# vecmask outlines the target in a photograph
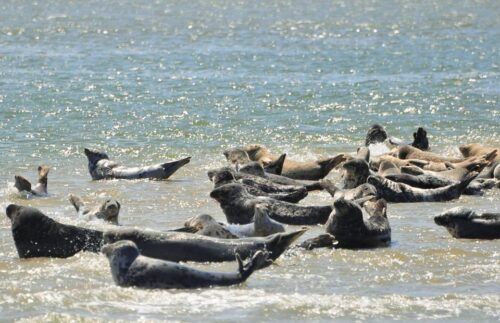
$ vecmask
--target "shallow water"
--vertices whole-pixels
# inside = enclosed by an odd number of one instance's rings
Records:
[[[374,121],[385,125],[390,134],[409,140],[417,126],[426,126],[433,152],[458,155],[457,145],[467,142],[479,142],[499,146],[500,2],[496,1],[300,1],[65,1],[51,0],[42,2],[8,1],[0,2],[0,150],[3,170],[0,174],[0,208],[12,203],[34,206],[61,222],[99,227],[104,224],[80,220],[66,199],[69,192],[80,195],[91,204],[111,195],[122,203],[121,222],[125,225],[162,229],[177,227],[191,216],[206,212],[224,221],[220,207],[208,196],[211,187],[205,171],[224,164],[223,149],[257,141],[300,161],[352,151],[362,144],[366,130]],[[276,264],[252,275],[244,285],[188,291],[153,291],[116,287],[112,280],[105,257],[84,252],[68,259],[18,260],[6,216],[0,219],[0,320],[161,320],[178,321],[203,319],[209,321],[260,320],[317,321],[365,319],[383,321],[389,319],[490,320],[500,319],[500,254],[498,241],[455,240],[433,222],[433,216],[455,205],[467,205],[479,211],[499,211],[500,189],[479,197],[463,197],[451,203],[391,204],[388,210],[394,243],[388,248],[358,251],[344,250],[291,251],[277,260]],[[166,182],[132,181],[91,182],[82,148],[103,148],[116,160],[128,165],[154,163],[192,155],[192,162]],[[34,180],[38,164],[50,164],[49,198],[28,200],[12,193],[13,175],[19,174]],[[302,204],[326,204],[332,202],[326,193],[313,193]],[[195,265],[201,269],[235,270],[236,263]],[[315,226],[305,236],[310,237],[324,229]]]

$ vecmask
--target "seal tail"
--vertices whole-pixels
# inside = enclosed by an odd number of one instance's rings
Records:
[[[286,158],[286,154],[282,154],[279,158],[274,161],[271,162],[266,164],[264,167],[265,171],[268,173],[272,174],[281,175],[282,173],[284,162]]]
[[[239,254],[236,254],[236,259],[238,263],[238,269],[242,279],[242,281],[246,281],[246,279],[255,271],[267,267],[272,264],[273,260],[269,259],[269,254],[259,249],[252,257],[250,261],[246,264],[244,264]]]
[[[270,258],[273,260],[277,259],[290,245],[307,231],[307,227],[299,230],[287,233],[279,233],[272,235],[267,238],[266,247],[267,250],[270,254]]]
[[[42,165],[38,167],[38,183],[42,184],[45,188],[47,186],[48,178],[48,174],[50,169],[49,167],[45,165]]]
[[[84,206],[84,204],[81,198],[73,194],[69,194],[68,198],[70,203],[74,206],[77,212],[81,212],[79,211],[82,210]]]
[[[274,233],[281,232],[285,232],[285,228],[283,224],[273,220],[269,217],[269,213],[265,205],[261,204],[255,205],[254,216],[254,226],[255,232],[257,236],[266,236]]]
[[[168,178],[172,175],[179,169],[190,162],[191,157],[188,157],[183,159],[171,162],[165,163],[164,163],[160,166],[162,166],[164,171],[163,175],[164,179]]]
[[[308,192],[305,188],[301,188],[296,191],[288,193],[285,193],[286,195],[281,196],[281,194],[277,194],[276,196],[271,195],[269,196],[279,200],[291,203],[297,203],[306,197],[307,197],[308,193]]]
[[[27,192],[31,192],[32,188],[31,184],[28,180],[21,176],[16,175],[15,178],[15,183],[14,185],[19,192],[25,191]]]

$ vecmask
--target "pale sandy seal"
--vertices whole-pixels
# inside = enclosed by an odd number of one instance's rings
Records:
[[[336,247],[343,248],[370,248],[390,245],[391,239],[391,230],[386,212],[387,204],[384,200],[380,200],[374,203],[371,208],[366,210],[357,204],[358,203],[341,198],[334,201],[334,206],[335,210],[328,222],[327,233],[331,234],[338,243]]]
[[[103,247],[102,251],[107,257],[109,261],[113,278],[117,285],[126,287],[131,286],[145,288],[159,288],[163,289],[178,288],[200,288],[214,286],[227,286],[242,283],[256,270],[269,266],[273,262],[268,259],[266,252],[257,251],[245,265],[237,254],[236,259],[238,263],[238,271],[234,273],[222,273],[202,271],[191,267],[173,262],[146,257],[141,255],[135,243],[127,240],[123,240]]]
[[[213,190],[210,194],[220,205],[229,223],[244,224],[251,222],[254,214],[255,205],[260,204],[266,205],[269,212],[269,217],[283,224],[304,225],[308,225],[321,224],[325,223],[332,209],[331,205],[323,206],[303,206],[276,200],[266,197],[256,197],[248,193],[242,185],[234,183],[221,186]]]
[[[434,220],[437,225],[444,226],[453,237],[458,238],[481,239],[500,239],[500,213],[488,213],[478,214],[470,209],[462,207],[456,207],[442,213],[434,218]]]
[[[433,189],[422,189],[413,187],[402,183],[394,182],[379,176],[370,176],[368,179],[368,183],[373,185],[377,190],[377,196],[384,199],[389,202],[394,202],[398,203],[407,202],[433,202],[448,201],[459,198],[460,196],[473,179],[477,176],[478,172],[473,172],[468,175],[462,181],[452,185]]]
[[[81,198],[73,194],[69,194],[68,198],[70,202],[75,208],[78,213],[82,215],[86,220],[101,219],[107,222],[114,224],[118,224],[118,218],[121,206],[119,202],[115,200],[110,198],[105,200],[101,204],[90,209],[86,208]]]
[[[335,167],[345,160],[345,156],[342,154],[329,158],[324,158],[313,161],[303,162],[292,160],[287,157],[284,161],[281,175],[294,179],[301,180],[318,180],[325,177]],[[253,145],[248,145],[242,148],[249,156],[250,160],[258,162],[265,166],[275,161],[279,158],[271,154],[267,148],[261,145],[251,144]]]
[[[199,215],[189,219],[184,224],[187,231],[207,236],[231,239],[249,237],[263,237],[280,232],[285,232],[285,228],[284,225],[269,218],[268,212],[264,205],[256,205],[253,220],[253,222],[246,224],[227,224],[216,221],[212,216],[205,214]],[[183,231],[181,228],[179,231]]]
[[[17,175],[15,177],[15,185],[16,189],[20,192],[27,192],[32,194],[36,196],[46,196],[48,193],[47,189],[48,181],[48,174],[50,169],[47,165],[42,165],[37,168],[38,174],[38,181],[34,188],[28,180],[21,176]]]
[[[420,149],[407,145],[405,146],[399,147],[397,157],[401,159],[415,159],[428,161],[433,162],[447,162],[454,163],[461,162],[465,159],[461,158],[457,158],[441,156],[430,152],[420,150]]]
[[[132,167],[128,167],[122,166],[116,162],[110,160],[107,154],[99,151],[95,151],[85,148],[85,153],[88,159],[88,169],[93,180],[110,179],[146,179],[144,178],[161,180],[169,178],[173,174],[180,168],[190,162],[190,157],[175,161],[148,166]]]

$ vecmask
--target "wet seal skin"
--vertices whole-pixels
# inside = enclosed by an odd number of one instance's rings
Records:
[[[88,160],[88,166],[89,172],[93,180],[112,179],[151,179],[162,180],[167,179],[183,166],[189,163],[191,156],[180,160],[155,165],[135,167],[127,167],[119,165],[117,162],[111,161],[106,153],[100,151],[92,150],[85,148],[84,152]]]
[[[81,213],[86,220],[101,219],[112,224],[118,224],[118,218],[121,207],[121,204],[117,201],[110,198],[105,200],[101,204],[90,209],[86,208],[81,198],[73,194],[69,194],[68,198],[70,202],[76,209],[77,213]]]
[[[102,249],[102,253],[105,254],[109,261],[112,275],[116,284],[123,287],[130,286],[145,288],[159,288],[163,289],[178,288],[186,289],[189,288],[201,288],[213,286],[228,286],[242,283],[256,270],[269,266],[273,262],[268,257],[267,253],[263,251],[258,251],[253,254],[245,265],[240,257],[237,253],[235,258],[238,264],[238,271],[233,273],[222,273],[203,271],[178,263],[146,257],[140,254],[139,250],[134,242],[127,240],[123,240],[112,244],[105,245]]]
[[[440,226],[444,226],[452,236],[456,238],[479,239],[500,239],[500,213],[488,213],[478,214],[469,208],[461,207],[456,207],[442,213],[434,218],[435,223]]]

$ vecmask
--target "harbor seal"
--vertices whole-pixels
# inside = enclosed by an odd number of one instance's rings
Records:
[[[480,239],[500,239],[500,213],[488,213],[478,214],[470,209],[462,207],[456,207],[442,213],[434,218],[435,223],[440,226],[444,226],[453,237],[457,238]]]
[[[267,250],[273,260],[280,256],[292,243],[307,230],[303,229],[287,233],[279,233],[264,237],[237,239],[219,239],[186,233],[172,232],[161,232],[128,228],[117,228],[103,232],[60,223],[51,219],[36,209],[12,204],[8,206],[6,212],[12,224],[12,232],[15,244],[20,258],[47,257],[68,258],[81,251],[99,252],[104,242],[110,243],[120,240],[131,240],[137,244],[143,255],[150,257],[172,261],[223,262],[221,261],[233,261],[237,252],[244,259],[259,250]]]
[[[269,217],[274,220],[284,224],[303,225],[312,225],[325,223],[332,209],[332,206],[303,206],[276,200],[266,197],[255,197],[248,193],[242,185],[236,183],[224,185],[213,190],[209,195],[219,203],[229,223],[244,224],[251,222],[254,214],[255,205],[260,204],[266,205],[269,212]]]
[[[378,124],[373,124],[375,125],[372,125],[370,129],[369,129],[365,138],[365,146],[368,146],[372,144],[382,143],[386,141],[388,137],[384,127]]]
[[[342,154],[329,158],[323,158],[313,161],[302,162],[286,158],[284,161],[281,175],[292,179],[301,180],[313,180],[315,181],[323,178],[334,168],[345,160],[345,156]],[[255,161],[265,166],[277,160],[278,158],[270,153],[266,147],[255,144],[251,144],[242,148],[249,156],[250,160]]]
[[[69,194],[68,198],[70,202],[75,208],[78,214],[81,214],[86,220],[101,219],[112,224],[118,224],[118,218],[121,206],[119,202],[113,199],[107,199],[101,203],[102,204],[91,209],[85,208],[84,204],[81,198],[73,194]]]
[[[7,217],[11,220],[11,230],[17,251],[20,258],[47,257],[65,258],[70,257],[81,251],[99,252],[102,246],[102,241],[103,233],[99,231],[62,224],[51,219],[38,210],[34,208],[12,204],[7,207],[6,212]]]
[[[180,168],[190,162],[190,157],[175,161],[166,163],[140,167],[130,167],[120,166],[117,162],[111,161],[106,153],[92,150],[85,148],[84,152],[88,159],[88,169],[93,180],[112,179],[152,179],[163,180],[168,178]]]
[[[346,162],[342,165],[343,171],[342,176],[341,185],[343,189],[350,189],[355,188],[360,185],[367,182],[366,181],[370,173],[370,169],[368,163],[362,159],[355,158]]]
[[[377,196],[384,199],[389,202],[394,202],[398,203],[407,202],[435,202],[448,201],[459,198],[460,196],[473,179],[477,176],[478,172],[471,172],[461,181],[451,185],[433,189],[423,189],[417,188],[401,183],[394,182],[379,176],[370,176],[368,179],[368,183],[373,185],[377,190]]]
[[[16,174],[15,179],[15,183],[14,185],[19,192],[27,192],[35,196],[46,196],[48,193],[47,189],[48,181],[48,174],[50,169],[47,165],[42,165],[37,168],[38,174],[38,183],[33,188],[31,183],[25,178]]]
[[[196,216],[187,220],[184,225],[187,230],[186,231],[207,236],[231,239],[249,237],[264,237],[276,233],[285,232],[285,228],[284,225],[269,218],[268,212],[264,205],[256,205],[253,220],[253,222],[246,224],[226,224],[217,222],[214,218],[206,214]],[[178,231],[184,231],[183,228]]]
[[[243,260],[260,250],[268,251],[270,259],[275,260],[297,239],[307,230],[303,229],[290,232],[278,233],[265,237],[258,237],[235,239],[221,239],[188,233],[176,232],[161,232],[129,228],[125,229],[117,229],[109,230],[104,233],[104,243],[113,243],[122,240],[131,240],[136,244],[142,255],[154,258],[178,262],[192,261],[197,262],[216,262],[233,261],[238,253]]]
[[[475,156],[488,154],[492,152],[494,150],[500,151],[500,147],[490,147],[486,146],[476,143],[470,143],[472,144],[467,144],[459,146],[459,150],[464,157],[466,158]],[[495,156],[495,161],[500,162],[500,154],[499,154]]]
[[[237,181],[235,177],[234,178],[234,173],[228,170],[223,170],[217,173],[211,178],[214,184],[214,188],[220,187],[220,186],[233,183],[238,183],[242,184],[249,193],[255,196],[264,196],[279,200],[288,202],[293,203],[297,203],[308,195],[308,190],[304,187],[297,187],[293,190],[282,192],[278,191],[274,192],[267,192],[261,189],[257,183],[250,181],[249,184],[251,185],[246,184],[241,181]]]
[[[124,287],[131,286],[143,288],[159,288],[163,289],[178,288],[200,288],[214,286],[227,286],[242,283],[256,270],[269,266],[272,262],[264,251],[257,251],[251,258],[247,264],[244,264],[239,255],[235,255],[238,263],[238,272],[232,273],[223,273],[209,272],[196,269],[178,263],[150,258],[140,255],[139,250],[134,242],[125,240],[104,246],[101,251],[105,254],[109,261],[113,278],[116,284]]]
[[[370,248],[390,245],[391,240],[391,230],[386,212],[387,204],[384,200],[380,200],[375,203],[371,210],[372,215],[367,210],[363,209],[355,202],[340,198],[334,202],[335,211],[329,220],[326,231],[333,236],[338,243],[335,247],[342,248]]]
[[[245,164],[251,162],[250,158],[247,152],[244,150],[240,148],[232,148],[224,151],[223,154],[226,158],[231,164]]]

